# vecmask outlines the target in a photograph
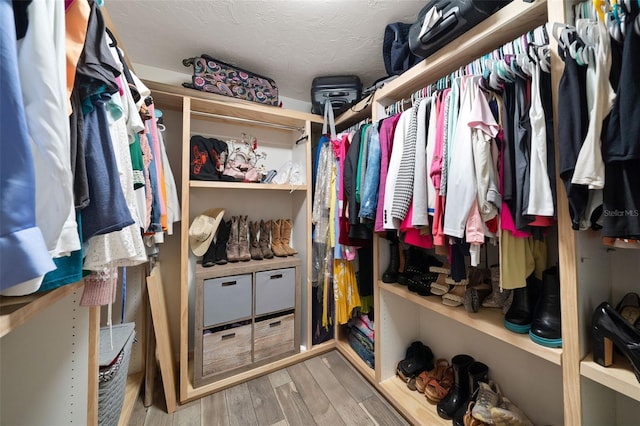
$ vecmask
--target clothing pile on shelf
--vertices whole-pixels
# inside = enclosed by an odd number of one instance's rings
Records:
[[[0,289],[4,295],[22,295],[50,289],[78,281],[88,273],[82,305],[107,304],[114,300],[119,267],[139,265],[155,254],[165,232],[171,234],[180,213],[175,183],[165,150],[162,112],[155,109],[149,90],[126,65],[122,53],[106,26],[96,0],[36,1],[15,2],[1,0],[0,44],[1,126],[1,159],[0,184],[2,188],[0,260]]]
[[[640,139],[640,84],[638,78],[640,71],[640,59],[637,54],[640,48],[640,18],[638,14],[640,7],[635,1],[620,1],[613,9],[595,11],[590,1],[575,5],[576,26],[559,25],[558,49],[565,66],[559,86],[558,107],[561,119],[558,124],[559,144],[559,172],[567,192],[572,225],[575,230],[602,229],[602,236],[605,244],[619,247],[640,248]]]
[[[353,317],[347,322],[348,330],[348,342],[351,347],[366,364],[373,369],[375,366],[374,341],[375,343],[374,324],[367,314],[362,314]]]

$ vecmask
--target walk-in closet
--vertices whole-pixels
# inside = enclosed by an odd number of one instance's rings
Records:
[[[334,2],[329,0],[243,1],[0,0],[0,424],[13,425],[429,425],[637,425],[640,417],[640,52],[640,0],[395,0]]]

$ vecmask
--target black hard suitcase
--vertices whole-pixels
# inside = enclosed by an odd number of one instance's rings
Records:
[[[425,58],[429,56],[512,1],[513,0],[430,0],[420,12],[417,20],[411,27],[409,31],[409,47],[412,53],[418,57]],[[427,13],[434,7],[443,14],[430,29],[421,34],[424,20]]]
[[[362,95],[362,84],[358,76],[352,75],[344,76],[327,76],[317,77],[313,79],[311,90],[312,113],[317,114],[323,114],[326,100],[330,100],[335,115],[340,114],[359,101]]]

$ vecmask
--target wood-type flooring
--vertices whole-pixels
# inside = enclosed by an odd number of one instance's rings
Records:
[[[160,382],[156,387],[153,406],[145,408],[140,397],[136,402],[129,424],[133,426],[268,426],[298,426],[317,425],[324,426],[409,425],[378,392],[335,350],[313,358],[180,406],[175,413],[167,414]]]

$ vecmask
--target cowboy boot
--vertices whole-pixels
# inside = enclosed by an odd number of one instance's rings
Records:
[[[238,216],[232,216],[231,221],[230,229],[230,233],[227,245],[227,251],[226,249],[227,258],[229,262],[239,262],[239,250],[238,227]]]
[[[272,236],[271,240],[272,242],[271,247],[275,256],[278,257],[286,257],[287,253],[282,244],[281,235],[281,225],[279,220],[271,220],[271,230]]]
[[[218,228],[215,245],[215,263],[219,265],[227,264],[227,244],[229,240],[231,229],[231,221],[226,221],[222,220]]]
[[[271,221],[266,221],[261,220],[259,225],[260,229],[259,245],[263,259],[270,259],[274,257],[274,255],[270,247],[271,223]]]
[[[290,238],[292,227],[292,222],[288,219],[281,219],[280,222],[281,225],[280,234],[282,245],[282,247],[288,256],[292,256],[298,253],[297,251],[290,247]]]
[[[251,221],[249,222],[250,242],[250,251],[251,259],[256,260],[263,260],[262,252],[259,246],[258,239],[259,223]]]
[[[238,229],[238,257],[240,261],[247,261],[251,260],[251,255],[249,249],[249,231],[247,221],[247,216],[239,216]]]

